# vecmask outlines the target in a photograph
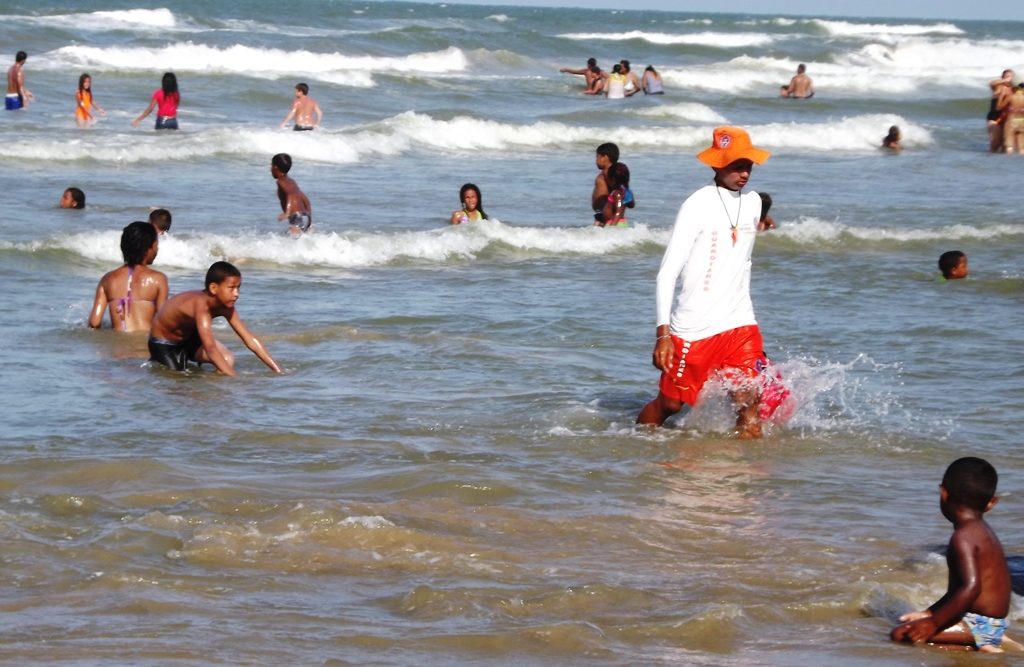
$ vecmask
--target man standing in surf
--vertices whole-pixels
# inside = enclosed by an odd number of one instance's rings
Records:
[[[763,387],[767,404],[784,395],[766,389],[774,380],[764,351],[749,292],[752,250],[757,233],[762,201],[756,192],[743,192],[754,163],[763,164],[770,153],[753,147],[747,131],[734,127],[720,127],[714,130],[712,147],[696,156],[715,171],[714,183],[700,188],[682,204],[656,280],[657,327],[653,363],[662,373],[658,396],[640,411],[637,424],[659,426],[685,404],[694,405],[705,382],[711,377],[723,379],[731,387],[730,394],[737,408],[737,435],[741,438],[761,437],[761,420],[771,415],[761,409]],[[674,311],[671,306],[680,275],[684,281]]]

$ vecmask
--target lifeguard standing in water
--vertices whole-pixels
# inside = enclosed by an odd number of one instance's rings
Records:
[[[759,224],[762,201],[757,192],[743,192],[754,163],[763,164],[770,153],[753,147],[747,131],[734,127],[720,127],[714,130],[712,147],[696,156],[715,171],[714,183],[699,189],[682,204],[657,277],[657,325],[653,364],[662,371],[658,396],[640,411],[637,424],[659,426],[686,403],[694,406],[705,382],[711,377],[722,377],[731,387],[730,394],[738,410],[737,433],[740,438],[760,438],[761,424],[788,395],[765,355],[750,296],[751,255]],[[680,274],[684,282],[674,311],[671,306]]]

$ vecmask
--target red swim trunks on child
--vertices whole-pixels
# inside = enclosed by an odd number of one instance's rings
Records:
[[[709,377],[722,371],[735,382],[741,383],[743,378],[756,379],[768,363],[764,354],[761,334],[757,325],[750,325],[726,331],[698,341],[686,341],[673,335],[671,339],[676,350],[668,373],[662,373],[659,389],[665,396],[679,400],[690,405],[695,405],[698,395]]]

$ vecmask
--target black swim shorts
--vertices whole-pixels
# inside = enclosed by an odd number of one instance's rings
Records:
[[[160,363],[175,371],[185,371],[188,361],[196,362],[195,355],[202,346],[202,342],[198,335],[194,334],[189,338],[180,342],[175,342],[150,336],[148,340],[148,347],[151,355],[150,360]]]

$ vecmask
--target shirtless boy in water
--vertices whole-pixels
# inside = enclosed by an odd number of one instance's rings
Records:
[[[137,221],[126,226],[122,233],[120,245],[125,265],[104,275],[99,282],[88,324],[93,329],[101,328],[104,314],[109,304],[111,326],[115,331],[130,332],[149,330],[155,314],[168,298],[168,282],[165,274],[148,268],[158,253],[158,235],[153,225],[146,222]]]
[[[305,83],[300,83],[295,86],[295,99],[290,111],[279,127],[284,128],[291,119],[295,118],[294,131],[310,131],[319,126],[322,119],[322,112],[316,101],[308,97],[309,86]]]
[[[595,95],[601,93],[604,81],[608,76],[607,72],[600,69],[595,58],[589,58],[585,69],[574,70],[569,68],[561,68],[559,72],[585,76],[586,82],[585,90],[580,94]]]
[[[278,373],[283,372],[263,345],[243,323],[234,307],[239,295],[241,275],[237,268],[227,262],[220,261],[213,264],[207,272],[204,290],[187,291],[176,295],[165,303],[153,320],[148,343],[151,359],[177,371],[185,370],[188,361],[213,364],[220,372],[236,377],[233,354],[213,336],[212,321],[215,317],[224,317],[248,348],[272,370]]]
[[[784,97],[799,98],[810,98],[814,96],[815,92],[811,79],[805,73],[807,67],[803,64],[799,64],[797,71],[797,75],[792,78],[790,84],[781,87],[780,92],[780,96]]]
[[[298,234],[311,230],[311,206],[309,200],[299,188],[293,179],[287,176],[292,166],[292,161],[289,154],[276,154],[272,159],[271,175],[277,180],[277,192],[283,213],[277,217],[280,221],[287,219],[290,226],[289,233]]]
[[[900,617],[901,624],[892,630],[890,636],[893,641],[920,643],[924,642],[946,648],[963,650],[973,648],[981,652],[1022,651],[1024,647],[1003,635],[1009,624],[1006,618],[1010,609],[1011,580],[1007,561],[999,539],[983,517],[999,500],[994,496],[998,479],[997,471],[987,462],[977,457],[965,457],[955,461],[947,468],[940,486],[940,511],[954,525],[954,531],[947,548],[946,557],[949,570],[947,593],[926,610],[911,612]]]
[[[16,55],[16,61],[14,65],[9,68],[7,75],[8,88],[5,103],[6,110],[16,110],[27,107],[28,101],[34,100],[34,96],[24,87],[24,76],[23,67],[27,59],[27,54],[23,51],[19,51]]]

